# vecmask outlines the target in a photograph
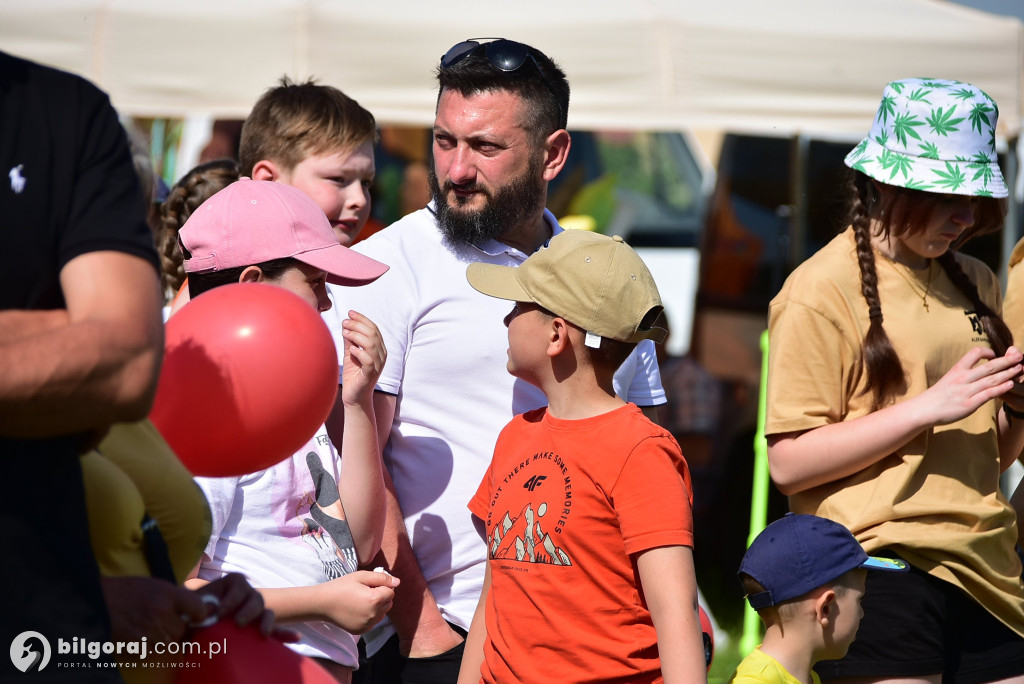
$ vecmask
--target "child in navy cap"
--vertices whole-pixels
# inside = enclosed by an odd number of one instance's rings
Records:
[[[740,663],[730,681],[739,684],[771,682],[793,684],[812,682],[818,684],[820,678],[810,669],[820,660],[842,658],[854,640],[862,615],[860,603],[865,591],[866,568],[907,570],[904,561],[869,557],[849,530],[836,522],[816,516],[790,513],[768,526],[757,536],[744,556],[738,575],[751,607],[757,611],[766,628],[763,642]]]

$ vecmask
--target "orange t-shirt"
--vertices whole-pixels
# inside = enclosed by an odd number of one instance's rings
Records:
[[[691,478],[677,443],[668,432],[649,421],[635,405],[630,405],[584,420],[559,420],[540,408],[514,418],[498,437],[492,462],[469,508],[486,523],[491,588],[486,603],[487,638],[481,679],[486,682],[661,682],[656,633],[641,591],[633,555],[658,546],[693,545]]]

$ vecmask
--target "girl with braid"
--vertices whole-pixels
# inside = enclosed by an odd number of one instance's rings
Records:
[[[847,657],[814,667],[823,680],[867,682],[1024,682],[1024,600],[1014,512],[998,489],[999,477],[1024,448],[1024,393],[1021,389],[1022,359],[1000,317],[1000,283],[984,264],[953,249],[975,236],[1000,229],[1008,193],[993,149],[998,107],[982,90],[963,82],[910,78],[888,84],[870,133],[845,159],[853,171],[850,227],[794,271],[770,306],[766,435],[772,478],[795,512],[829,517],[850,529],[869,554],[902,558],[912,567],[909,573],[869,572],[861,625]]]

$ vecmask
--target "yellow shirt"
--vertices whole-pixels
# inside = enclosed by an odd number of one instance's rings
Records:
[[[205,497],[190,475],[149,420],[136,423],[115,425],[97,448],[83,456],[81,460],[92,546],[102,574],[106,576],[148,576],[150,572],[143,553],[141,523],[144,512],[157,522],[167,548],[175,576],[180,585],[197,563],[210,535],[210,513]]]
[[[963,420],[924,431],[891,455],[852,475],[790,497],[792,511],[820,515],[847,525],[869,553],[888,547],[917,567],[965,590],[991,613],[1024,636],[1024,586],[1020,583],[1021,565],[1015,552],[1016,516],[998,487],[1000,469],[996,435],[997,402],[991,401]],[[869,321],[867,305],[862,295],[852,229],[846,230],[790,275],[769,309],[770,342],[766,434],[801,431],[866,415],[871,409],[872,395],[864,393],[866,374],[860,352]],[[879,297],[887,333],[903,365],[909,388],[901,400],[912,397],[933,385],[973,346],[989,346],[968,298],[955,287],[937,262],[919,273],[876,254]],[[977,259],[956,255],[969,278],[977,285],[981,298],[997,312],[1000,307],[999,284],[990,270]]]
[[[800,680],[789,673],[777,660],[762,652],[759,646],[742,660],[729,680],[730,684],[802,684]],[[820,680],[816,672],[811,671],[810,675],[812,684],[820,684]]]

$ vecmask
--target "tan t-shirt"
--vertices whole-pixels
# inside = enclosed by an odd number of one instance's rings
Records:
[[[1013,339],[1018,346],[1024,343],[1024,267],[1018,266],[1024,257],[1024,237],[1013,248],[1008,264],[1009,270],[1005,299],[1003,306],[1002,316],[1013,335]]]
[[[1015,515],[998,487],[1000,471],[996,426],[998,402],[992,401],[959,422],[926,430],[890,456],[857,473],[789,497],[792,511],[822,515],[846,525],[870,553],[889,547],[917,567],[966,590],[999,619],[1024,636],[1024,588],[1020,580],[1021,564],[1013,548],[1017,537]],[[866,377],[860,350],[869,323],[867,305],[862,295],[852,229],[846,230],[796,270],[770,305],[766,434],[807,430],[864,415],[871,411],[872,395],[864,393]],[[990,346],[968,298],[955,287],[937,262],[919,272],[892,262],[876,253],[878,287],[885,329],[901,361],[908,380],[907,399],[933,385],[973,346]],[[956,256],[986,303],[998,312],[1000,305],[999,284],[991,270],[975,258]]]

